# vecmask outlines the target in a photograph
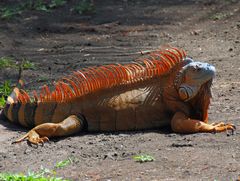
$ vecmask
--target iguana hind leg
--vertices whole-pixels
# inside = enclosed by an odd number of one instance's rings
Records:
[[[205,132],[209,132],[213,133],[220,132],[224,132],[228,130],[233,131],[237,128],[232,124],[226,124],[222,122],[218,123],[208,124],[202,121],[188,118],[185,114],[181,112],[177,112],[171,121],[171,127],[174,132],[181,133],[190,133]]]
[[[17,143],[21,142],[25,140],[28,140],[30,143],[35,144],[43,143],[49,140],[48,138],[50,137],[61,136],[65,136],[70,135],[76,133],[82,129],[83,127],[83,120],[80,118],[74,115],[72,115],[59,123],[46,123],[39,125],[35,127],[22,137],[14,142],[12,143]]]

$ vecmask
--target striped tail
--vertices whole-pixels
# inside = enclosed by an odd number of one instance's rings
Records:
[[[63,102],[64,103],[58,103],[54,101],[45,102],[27,101],[23,102],[24,98],[22,91],[15,87],[13,91],[10,95],[7,100],[7,103],[3,110],[4,115],[8,118],[8,120],[14,123],[17,123],[25,127],[31,128],[38,125],[45,123],[57,123],[62,121],[66,118],[71,114],[71,104]],[[19,101],[19,97],[21,97],[22,101]]]
[[[13,92],[8,96],[6,104],[3,110],[4,115],[8,118],[8,120],[14,123],[18,123],[25,127],[29,127],[31,128],[35,126],[34,121],[34,114],[36,110],[37,107],[37,103],[33,102],[25,103],[27,104],[22,104],[18,101],[18,97],[19,93],[20,92],[18,88],[14,88]]]

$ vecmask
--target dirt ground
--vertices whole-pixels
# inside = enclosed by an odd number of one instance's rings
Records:
[[[167,129],[142,132],[126,132],[102,134],[84,134],[58,139],[52,139],[43,146],[35,147],[30,147],[26,142],[12,145],[11,142],[28,131],[22,127],[13,125],[5,121],[0,120],[0,172],[25,172],[29,170],[39,170],[41,166],[52,169],[56,163],[71,157],[74,162],[68,166],[57,170],[57,175],[74,180],[236,180],[240,175],[240,83],[239,75],[240,67],[240,1],[236,0],[182,0],[160,1],[152,0],[147,1],[137,0],[108,0],[104,1],[94,1],[96,13],[86,15],[77,15],[69,11],[70,5],[75,1],[70,1],[67,6],[56,9],[49,13],[29,11],[9,21],[0,20],[0,56],[12,56],[19,60],[25,58],[35,63],[37,68],[33,70],[24,70],[23,75],[27,89],[37,89],[41,86],[68,74],[72,71],[88,66],[118,62],[129,62],[138,56],[135,52],[154,49],[164,44],[169,44],[185,49],[191,57],[214,65],[218,71],[213,87],[214,96],[210,109],[210,122],[220,121],[233,122],[238,129],[234,135],[229,136],[225,133],[215,134],[192,134],[186,135],[176,134]],[[0,71],[0,81],[12,79],[13,83],[17,79],[18,71],[11,69],[5,69]],[[152,162],[142,163],[133,162],[133,155],[144,153],[151,155],[156,159]],[[7,2],[2,1],[0,6]]]

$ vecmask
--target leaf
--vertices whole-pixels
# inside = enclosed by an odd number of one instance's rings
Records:
[[[4,97],[2,97],[4,96],[0,97],[0,109],[4,107],[6,103],[6,101]]]
[[[143,163],[144,162],[151,162],[155,160],[153,156],[145,154],[140,154],[142,155],[137,155],[132,158],[137,162]]]
[[[54,167],[58,168],[62,168],[66,166],[71,164],[72,163],[72,159],[70,158],[67,159],[62,161],[61,161],[55,164],[57,165]]]

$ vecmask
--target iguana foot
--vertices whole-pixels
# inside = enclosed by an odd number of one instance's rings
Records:
[[[45,142],[49,141],[50,136],[51,137],[60,136],[65,136],[70,135],[76,133],[82,129],[83,127],[83,120],[82,120],[78,117],[74,115],[71,115],[63,121],[59,123],[46,123],[39,125],[35,127],[22,137],[19,139],[13,142],[14,143],[19,143],[25,140],[26,140],[32,144],[42,144]]]
[[[190,133],[205,132],[214,133],[230,131],[234,132],[236,129],[235,125],[228,123],[219,122],[221,123],[215,123],[209,124],[202,121],[188,118],[185,114],[181,112],[177,112],[171,121],[171,126],[173,131],[180,133]]]
[[[15,143],[19,143],[25,140],[26,140],[32,144],[41,144],[39,143],[43,144],[45,142],[49,141],[48,137],[45,136],[41,137],[40,136],[35,130],[32,130],[30,131],[22,137],[17,140],[13,142],[13,144]]]
[[[219,122],[221,123],[212,123],[211,126],[213,126],[213,132],[224,132],[229,130],[233,132],[236,130],[236,126],[234,124]]]

